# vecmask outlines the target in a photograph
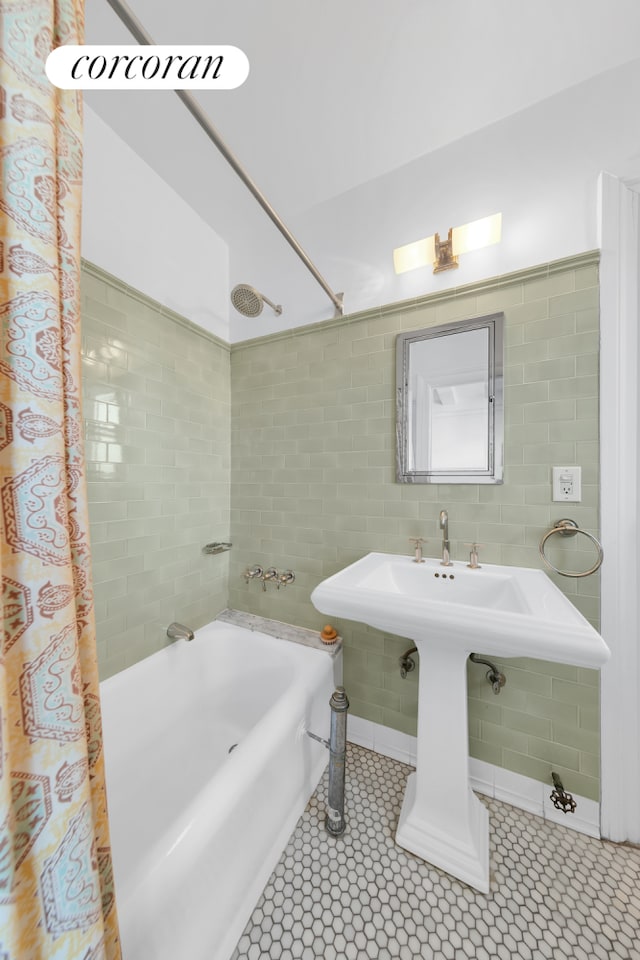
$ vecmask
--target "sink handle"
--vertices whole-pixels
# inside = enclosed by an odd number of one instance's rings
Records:
[[[479,562],[479,548],[484,545],[476,542],[472,542],[464,544],[471,548],[470,552],[470,556],[469,563],[466,565],[471,569],[481,569],[481,566]]]
[[[294,582],[295,580],[295,573],[291,569],[280,574],[276,574],[277,584],[277,589],[279,590],[281,586],[285,586]]]
[[[257,578],[261,578],[263,575],[263,568],[257,564],[245,570],[243,575],[246,583],[249,583],[249,580]]]
[[[419,537],[410,537],[408,541],[413,543],[415,552],[414,561],[416,563],[420,563],[424,562],[423,555],[422,544],[427,542],[425,538]]]

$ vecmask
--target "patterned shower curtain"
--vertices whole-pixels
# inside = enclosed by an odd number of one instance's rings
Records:
[[[46,79],[44,64],[50,49],[65,43],[83,43],[84,0],[0,0],[0,149],[2,176],[0,199],[0,512],[2,527],[0,562],[3,620],[0,656],[0,960],[115,960],[120,957],[106,810],[80,405],[80,217],[82,158],[81,100],[77,93],[57,91]]]

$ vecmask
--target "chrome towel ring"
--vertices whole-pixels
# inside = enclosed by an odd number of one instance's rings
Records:
[[[539,543],[539,552],[544,562],[556,573],[563,576],[578,578],[588,576],[596,572],[602,564],[604,556],[602,546],[595,536],[579,528],[577,523],[570,519],[562,519],[557,521],[551,529],[544,534]],[[584,535],[596,546],[598,556],[595,563],[587,570],[580,572],[560,570],[549,561],[544,552],[544,546],[547,540],[554,534],[559,534],[564,537],[572,537],[579,533]]]

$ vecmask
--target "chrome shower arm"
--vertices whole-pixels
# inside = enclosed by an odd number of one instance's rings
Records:
[[[176,94],[248,189],[301,260],[334,304],[336,317],[343,316],[343,293],[334,293],[302,247],[284,223],[237,158],[224,141],[191,93],[186,90],[174,90]],[[138,42],[143,45],[154,45],[154,41],[126,3],[122,0],[106,0],[113,10]]]

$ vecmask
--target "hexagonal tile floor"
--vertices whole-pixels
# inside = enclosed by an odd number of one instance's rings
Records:
[[[341,838],[333,838],[324,830],[326,774],[306,808],[239,941],[231,960],[414,960],[548,960],[640,960],[640,852],[638,848],[595,840],[502,803],[484,798],[491,815],[491,893],[484,896],[395,845],[394,835],[409,766],[349,744],[345,801],[347,830]]]

